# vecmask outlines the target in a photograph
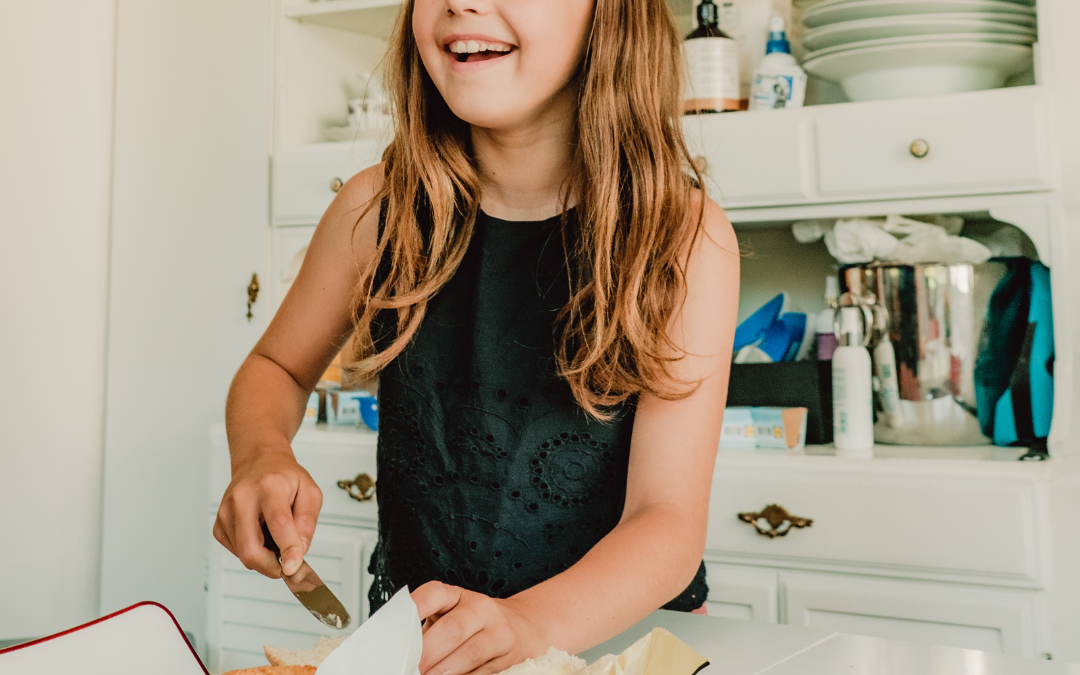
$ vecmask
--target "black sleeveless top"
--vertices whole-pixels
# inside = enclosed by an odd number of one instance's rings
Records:
[[[406,349],[380,375],[377,465],[379,540],[368,567],[374,578],[368,596],[372,613],[405,584],[414,589],[433,579],[495,597],[506,598],[550,578],[573,565],[619,522],[624,504],[634,403],[617,408],[615,420],[604,424],[588,416],[575,401],[567,384],[556,375],[553,326],[556,314],[570,300],[569,281],[558,216],[539,222],[504,221],[480,213],[467,252],[452,279],[431,299],[420,328]],[[691,585],[664,608],[686,611],[700,608],[707,596],[703,563]],[[382,312],[373,326],[373,335],[393,336],[397,318],[393,312]]]

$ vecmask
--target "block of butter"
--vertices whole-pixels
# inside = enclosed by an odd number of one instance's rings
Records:
[[[667,630],[657,627],[618,655],[606,655],[574,675],[694,675],[710,664],[708,660]]]

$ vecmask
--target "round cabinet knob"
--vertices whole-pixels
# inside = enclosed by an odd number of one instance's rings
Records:
[[[916,139],[911,144],[909,148],[911,155],[917,158],[924,158],[930,152],[930,147],[926,140],[920,139]]]
[[[344,183],[339,177],[334,177],[330,182],[330,189],[335,193],[339,192],[342,187],[343,187]]]
[[[707,172],[708,164],[706,158],[703,156],[699,155],[692,158],[692,163],[695,169],[696,168],[698,172],[703,173]]]

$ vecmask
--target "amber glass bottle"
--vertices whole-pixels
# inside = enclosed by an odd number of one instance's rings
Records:
[[[738,110],[740,97],[738,51],[737,42],[721,30],[718,21],[718,9],[713,0],[702,0],[696,9],[697,27],[687,37],[684,43],[684,50],[688,71],[686,81],[687,86],[684,109],[686,113],[726,112]]]

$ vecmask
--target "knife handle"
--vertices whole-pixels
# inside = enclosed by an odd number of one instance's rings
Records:
[[[265,522],[261,522],[261,527],[264,540],[264,546],[275,554],[280,563],[281,554],[280,550],[273,538]]]

